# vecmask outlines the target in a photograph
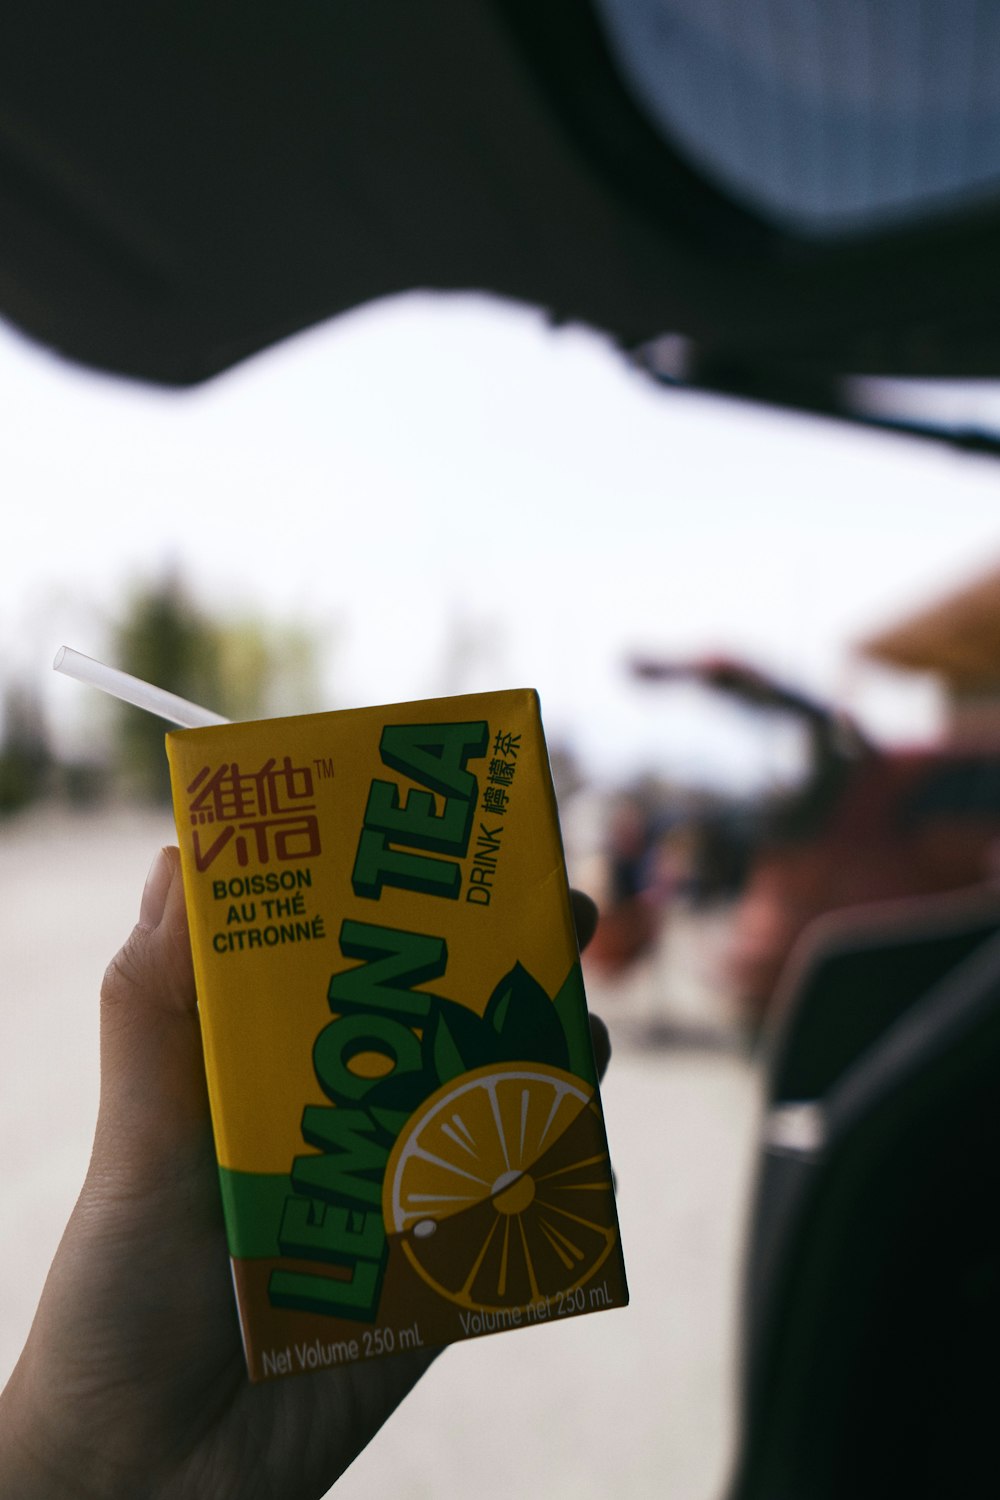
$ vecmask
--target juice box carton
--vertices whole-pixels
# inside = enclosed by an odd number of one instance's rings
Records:
[[[624,1305],[627,1298],[613,1187],[557,817],[537,698],[527,689],[170,732],[167,745],[189,918],[224,1214],[248,1369],[256,1381]]]

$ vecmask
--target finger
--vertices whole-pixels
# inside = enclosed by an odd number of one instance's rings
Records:
[[[601,1018],[591,1012],[589,1018],[595,1062],[599,1079],[603,1079],[611,1057],[611,1043],[607,1027]]]
[[[107,969],[101,993],[101,1099],[94,1158],[106,1169],[147,1160],[150,1149],[161,1155],[205,1125],[207,1106],[194,981],[178,850],[161,849],[147,879],[138,923]]]
[[[571,889],[570,894],[579,947],[581,952],[590,941],[596,929],[599,914],[596,903],[582,891]],[[608,1031],[603,1021],[591,1013],[589,1019],[596,1067],[599,1079],[603,1078],[610,1059],[611,1047]]]
[[[572,888],[570,895],[579,948],[582,952],[593,936],[598,920],[598,909],[593,899],[581,891]]]

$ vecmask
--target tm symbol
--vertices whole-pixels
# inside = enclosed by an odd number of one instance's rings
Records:
[[[314,758],[314,764],[317,774],[320,779],[331,779],[335,776],[334,767],[334,763],[331,758],[322,757],[318,758]]]

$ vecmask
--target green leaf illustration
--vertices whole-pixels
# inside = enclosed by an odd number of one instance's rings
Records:
[[[597,1087],[597,1077],[593,1053],[593,1045],[587,1017],[588,1011],[581,966],[578,962],[573,965],[553,1001],[554,1008],[560,1019],[569,1050],[569,1071]]]
[[[492,1029],[478,1016],[466,1007],[437,996],[432,1014],[424,1028],[423,1051],[425,1069],[434,1074],[441,1084],[462,1073],[498,1061]]]
[[[372,1117],[381,1129],[387,1133],[394,1140],[412,1115],[412,1110],[393,1110],[376,1107],[371,1108],[370,1112]]]
[[[459,1047],[449,1027],[443,1009],[436,1014],[431,1044],[434,1069],[439,1083],[444,1083],[466,1071],[466,1065]]]
[[[569,1049],[559,1016],[546,992],[524,967],[518,962],[496,987],[487,1005],[484,1020],[493,1030],[496,1040],[495,1059],[505,1061],[535,1061],[567,1069],[569,1064]]]
[[[374,1116],[377,1109],[404,1111],[408,1114],[418,1107],[437,1085],[437,1081],[425,1067],[420,1069],[390,1074],[367,1090],[365,1097],[365,1106]]]

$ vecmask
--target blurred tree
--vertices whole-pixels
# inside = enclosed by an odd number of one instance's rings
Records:
[[[125,670],[141,678],[224,714],[217,630],[190,598],[176,574],[156,584],[140,586],[133,594],[115,634],[113,659]],[[128,792],[153,801],[170,802],[170,790],[163,746],[166,725],[159,719],[125,705],[116,707],[116,734],[119,768]]]
[[[159,582],[141,585],[134,593],[113,638],[113,661],[130,673],[233,719],[264,717],[277,712],[298,712],[317,707],[316,643],[304,628],[277,625],[259,616],[246,616],[230,621],[209,614],[194,601],[176,573]],[[116,717],[118,759],[126,790],[146,800],[169,803],[170,791],[163,741],[168,725],[141,710],[119,705]]]
[[[52,757],[47,728],[39,699],[23,687],[14,685],[7,688],[4,694],[2,719],[3,729],[0,741],[0,815],[8,815],[20,810],[39,798],[46,791],[52,766]]]
[[[218,623],[217,638],[222,684],[218,701],[226,704],[219,711],[234,719],[281,715],[313,710],[321,707],[316,638],[312,632],[302,625],[243,615]]]

